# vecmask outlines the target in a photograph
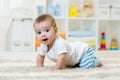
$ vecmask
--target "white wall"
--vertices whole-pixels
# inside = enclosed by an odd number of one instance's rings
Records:
[[[7,32],[11,21],[11,19],[7,17],[8,18],[4,17],[0,17],[0,51],[5,51],[6,49],[6,44],[7,46],[6,41]]]

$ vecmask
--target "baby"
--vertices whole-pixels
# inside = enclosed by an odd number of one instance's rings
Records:
[[[38,51],[37,60],[36,62],[38,67],[43,67],[44,65],[44,60],[46,55],[48,58],[56,63],[56,69],[62,69],[67,66],[71,67],[88,68],[86,69],[93,68],[98,66],[102,66],[102,65],[99,59],[92,54],[94,53],[92,49],[92,48],[89,47],[87,43],[81,42],[70,42],[62,38],[57,34],[58,30],[55,20],[53,17],[47,14],[43,14],[45,15],[42,15],[36,18],[34,22],[34,29],[37,36],[41,43],[40,49]]]

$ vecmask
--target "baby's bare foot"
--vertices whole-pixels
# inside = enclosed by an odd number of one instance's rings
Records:
[[[102,67],[103,65],[104,64],[100,62],[100,65],[99,63],[98,67]]]

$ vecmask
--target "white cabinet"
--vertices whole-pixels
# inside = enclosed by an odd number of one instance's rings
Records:
[[[8,28],[8,32],[7,36],[8,34],[7,41],[7,50],[12,51],[35,51],[34,40],[35,42],[34,37],[35,39],[33,31],[34,30],[32,24],[33,23],[32,19],[13,19],[13,22],[12,20],[9,30]]]

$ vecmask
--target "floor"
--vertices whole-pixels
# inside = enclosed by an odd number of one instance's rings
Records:
[[[39,80],[73,80],[91,80],[89,79],[96,80],[111,80],[115,79],[116,80],[120,80],[120,52],[118,51],[98,51],[100,52],[95,52],[95,55],[100,58],[104,65],[103,67],[97,67],[93,69],[89,69],[71,68],[66,68],[62,70],[57,70],[54,68],[55,64],[56,63],[51,62],[47,57],[45,60],[45,67],[42,68],[36,67],[36,58],[37,52],[0,52],[0,80]]]

